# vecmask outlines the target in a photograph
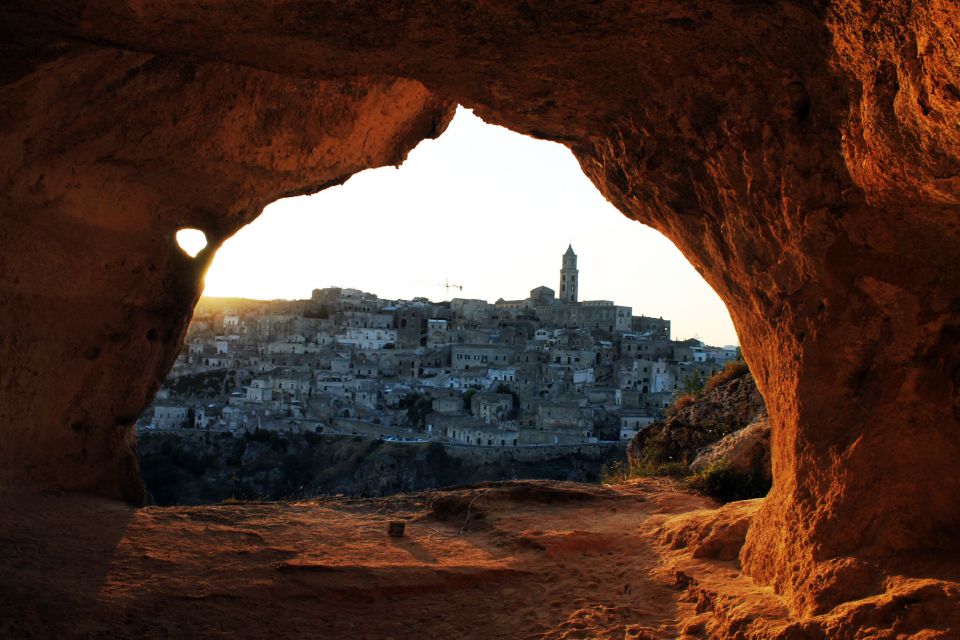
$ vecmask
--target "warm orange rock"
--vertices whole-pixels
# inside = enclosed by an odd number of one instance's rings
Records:
[[[693,558],[708,558],[728,561],[737,559],[745,540],[747,532],[761,502],[760,498],[729,503],[718,509],[692,512],[670,518],[662,526],[659,535],[660,542],[674,549],[690,549]]]
[[[912,557],[955,557],[960,551],[960,158],[960,11],[953,0],[820,2],[707,0],[491,2],[221,2],[209,4],[92,0],[73,3],[15,0],[0,8],[0,169],[4,223],[0,235],[0,351],[4,364],[0,390],[0,482],[135,496],[138,491],[129,425],[151,396],[176,351],[211,250],[190,262],[172,246],[171,235],[180,225],[203,228],[216,246],[278,196],[320,189],[368,166],[398,162],[417,140],[441,131],[453,99],[508,128],[567,143],[598,188],[628,216],[654,226],[673,240],[727,303],[771,414],[774,487],[751,526],[741,558],[745,571],[785,594],[795,613],[816,613],[853,598],[880,597]]]
[[[715,465],[721,465],[735,472],[746,475],[758,472],[766,480],[771,480],[770,449],[770,426],[768,417],[763,415],[742,429],[726,436],[704,449],[690,465],[690,471],[695,474],[706,470]]]
[[[418,141],[441,132],[452,115],[453,105],[430,94],[416,81],[391,78],[326,81],[293,79],[233,65],[176,61],[140,53],[73,47],[27,76],[0,88],[3,106],[2,153],[4,226],[1,231],[4,316],[0,319],[0,345],[5,363],[0,406],[0,483],[80,490],[136,500],[141,492],[131,425],[150,400],[172,364],[201,287],[202,275],[219,244],[260,212],[272,200],[337,184],[366,167],[399,163]],[[210,245],[194,260],[176,246],[174,235],[182,226],[203,229]]]
[[[397,639],[444,638],[496,639],[537,638],[568,640],[573,638],[671,640],[847,638],[953,640],[960,617],[957,583],[939,579],[897,578],[883,595],[843,605],[827,615],[793,617],[769,588],[759,587],[719,552],[743,541],[740,524],[755,508],[754,502],[711,510],[707,499],[680,492],[663,482],[650,480],[603,489],[549,482],[518,482],[380,499],[327,499],[289,503],[237,503],[211,506],[135,509],[97,497],[0,494],[0,576],[0,637],[100,638],[184,637]],[[689,544],[660,545],[659,537],[671,528]],[[405,522],[405,536],[392,539],[386,531],[391,521]]]

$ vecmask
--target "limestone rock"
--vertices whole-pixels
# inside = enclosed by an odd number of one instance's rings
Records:
[[[0,169],[4,223],[0,231],[3,310],[0,320],[0,350],[6,363],[0,387],[0,485],[80,490],[142,502],[132,424],[158,389],[175,358],[209,263],[221,243],[276,198],[320,190],[368,167],[400,163],[415,144],[444,130],[454,106],[415,81],[392,78],[327,80],[292,78],[222,63],[175,60],[142,53],[71,45],[52,60],[38,61],[32,76],[0,86],[0,146],[6,155]],[[197,227],[207,235],[209,246],[192,260],[178,248],[174,235],[181,227]]]
[[[762,470],[764,478],[771,479],[770,448],[770,425],[768,417],[762,416],[744,428],[726,436],[700,453],[690,465],[690,472],[696,473],[715,464],[721,464],[739,473],[749,474],[758,469]]]
[[[705,558],[728,561],[737,559],[745,540],[750,523],[760,506],[761,499],[754,499],[729,503],[715,510],[694,512],[671,517],[661,527],[659,533],[660,542],[674,549],[689,549],[694,558]]]
[[[329,3],[289,2],[146,3],[132,0],[12,0],[0,6],[0,307],[0,487],[27,486],[141,498],[131,426],[173,361],[211,256],[219,244],[280,196],[317,191],[367,167],[398,163],[419,140],[441,133],[456,101],[503,127],[567,144],[599,191],[630,218],[650,225],[672,240],[727,304],[771,417],[773,488],[750,527],[741,558],[745,571],[782,594],[797,615],[819,612],[860,597],[877,582],[858,579],[857,557],[877,566],[878,575],[918,575],[900,562],[917,554],[954,558],[960,554],[960,184],[960,26],[955,0],[795,1],[676,0],[518,3],[384,0]],[[212,248],[190,261],[174,246],[172,233],[186,225],[206,231]]]
[[[765,414],[764,402],[751,376],[748,372],[699,395],[693,401],[668,415],[664,420],[655,422],[637,434],[628,445],[628,460],[630,464],[641,464],[652,447],[658,462],[676,462],[689,465],[703,449],[728,434],[742,429],[761,414]]]

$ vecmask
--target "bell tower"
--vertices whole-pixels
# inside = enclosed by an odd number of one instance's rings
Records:
[[[560,274],[559,300],[564,303],[577,302],[578,290],[578,280],[577,257],[572,248],[572,245],[568,245],[568,248],[564,254],[562,260],[562,266]]]

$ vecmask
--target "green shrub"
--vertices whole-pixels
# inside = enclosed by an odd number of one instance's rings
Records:
[[[634,456],[634,465],[641,469],[653,472],[662,468],[671,468],[683,464],[688,465],[691,461],[688,457],[690,453],[688,445],[675,439],[670,430],[662,429],[656,431],[641,433],[644,437],[639,455]]]
[[[278,453],[285,453],[289,445],[288,441],[278,433],[273,431],[258,428],[251,432],[246,432],[245,437],[248,440],[269,445],[270,449]]]
[[[704,391],[704,384],[701,379],[700,374],[689,374],[681,383],[681,391],[683,395],[698,396]]]
[[[274,434],[275,437],[270,441],[270,446],[271,450],[277,453],[286,453],[289,447],[289,443],[287,439],[279,436],[278,434]]]
[[[744,473],[733,470],[723,462],[718,462],[703,469],[689,478],[687,484],[693,490],[723,502],[728,502],[762,497],[766,495],[771,487],[771,483],[759,465],[756,465],[750,473]]]
[[[422,429],[427,415],[432,411],[432,401],[428,396],[414,392],[406,395],[399,402],[398,407],[406,410],[406,423],[410,426]]]
[[[311,459],[295,455],[286,455],[282,461],[280,478],[273,491],[275,499],[284,498],[292,499],[302,497],[304,493],[304,489],[314,477]]]
[[[241,466],[244,454],[245,454],[247,445],[246,441],[241,439],[233,443],[230,453],[226,459],[226,465],[229,467],[236,468]]]
[[[687,472],[687,465],[679,462],[660,462],[644,461],[635,465],[620,461],[616,461],[603,466],[600,473],[600,482],[604,484],[619,484],[634,478],[660,476],[684,476]]]
[[[141,473],[145,484],[150,494],[151,503],[161,506],[168,506],[180,503],[184,497],[185,489],[193,479],[191,473],[163,454],[153,454],[141,457]]]
[[[275,434],[271,431],[262,429],[258,427],[254,431],[245,431],[244,437],[248,440],[263,443],[268,443]]]
[[[223,391],[228,371],[211,371],[195,374],[186,375],[166,380],[163,385],[165,389],[169,389],[174,395],[179,396],[207,397],[220,395]]]

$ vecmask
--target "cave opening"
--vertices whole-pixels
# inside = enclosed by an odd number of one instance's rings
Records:
[[[716,372],[737,348],[737,337],[725,305],[671,242],[652,229],[628,219],[600,195],[566,147],[488,125],[462,106],[442,137],[420,144],[400,167],[367,170],[317,194],[281,199],[220,246],[205,275],[205,286],[174,367],[137,424],[142,475],[153,503],[212,502],[236,497],[278,499],[349,486],[350,471],[315,484],[307,470],[282,462],[302,442],[285,442],[289,433],[356,436],[384,441],[525,446],[574,442],[564,434],[521,440],[516,430],[493,435],[427,418],[433,410],[464,415],[486,425],[506,423],[527,426],[557,421],[553,415],[538,419],[530,400],[590,404],[593,418],[575,417],[582,442],[625,443],[628,432],[660,416],[686,384]],[[663,319],[666,338],[717,347],[721,352],[693,347],[670,377],[653,378],[673,355],[650,334]],[[538,318],[534,304],[568,302],[566,287],[584,308],[558,320]],[[565,372],[556,378],[520,382],[516,367],[531,367],[531,352],[546,367]],[[207,245],[203,231],[184,228],[175,235],[182,250],[193,258]],[[510,409],[472,408],[468,398],[498,391],[511,393]],[[563,332],[579,331],[583,349],[545,353]],[[608,305],[620,315],[580,327],[577,313],[587,314],[598,305]],[[256,465],[268,479],[254,480],[245,473],[257,451],[283,469],[279,478],[262,459]],[[503,344],[504,353],[465,355],[459,345]],[[611,447],[583,479],[596,480],[602,467],[623,454]],[[612,388],[634,389],[643,401],[619,400]],[[567,246],[579,255],[579,270],[567,271]],[[634,380],[616,368],[627,361],[638,370]],[[485,377],[457,374],[485,367]],[[627,432],[613,428],[623,412]],[[483,358],[463,366],[461,358]],[[464,480],[446,473],[445,482]]]
[[[750,523],[740,560],[746,574],[779,593],[798,622],[783,633],[929,635],[929,620],[944,620],[942,638],[960,628],[957,578],[929,581],[956,560],[960,526],[957,411],[958,257],[957,19],[950,2],[886,2],[883,10],[844,0],[827,3],[675,3],[577,4],[419,3],[366,12],[354,2],[320,11],[310,3],[286,3],[273,12],[249,2],[198,12],[191,6],[96,3],[69,13],[41,0],[0,9],[10,30],[2,77],[5,225],[0,233],[2,290],[0,409],[2,488],[77,492],[141,502],[132,424],[174,362],[211,250],[190,261],[171,242],[177,228],[205,229],[213,246],[255,218],[269,201],[326,188],[370,167],[399,164],[419,141],[442,133],[458,99],[506,127],[567,143],[599,190],[631,218],[648,222],[676,242],[728,303],[770,409],[777,484]],[[7,621],[30,620],[41,607],[25,601]],[[11,567],[24,576],[19,552],[33,545],[10,544]],[[726,623],[718,638],[745,633],[738,619]],[[17,520],[5,518],[7,541],[22,536]],[[66,593],[30,582],[20,593]],[[74,537],[58,518],[54,542]],[[134,600],[126,610],[152,611],[150,601]],[[133,549],[150,571],[160,563]],[[175,601],[170,618],[183,614],[183,601]],[[834,609],[834,619],[811,620]]]
[[[175,235],[175,240],[182,251],[191,258],[194,258],[208,245],[206,235],[202,230],[191,228],[184,228],[177,231]]]

